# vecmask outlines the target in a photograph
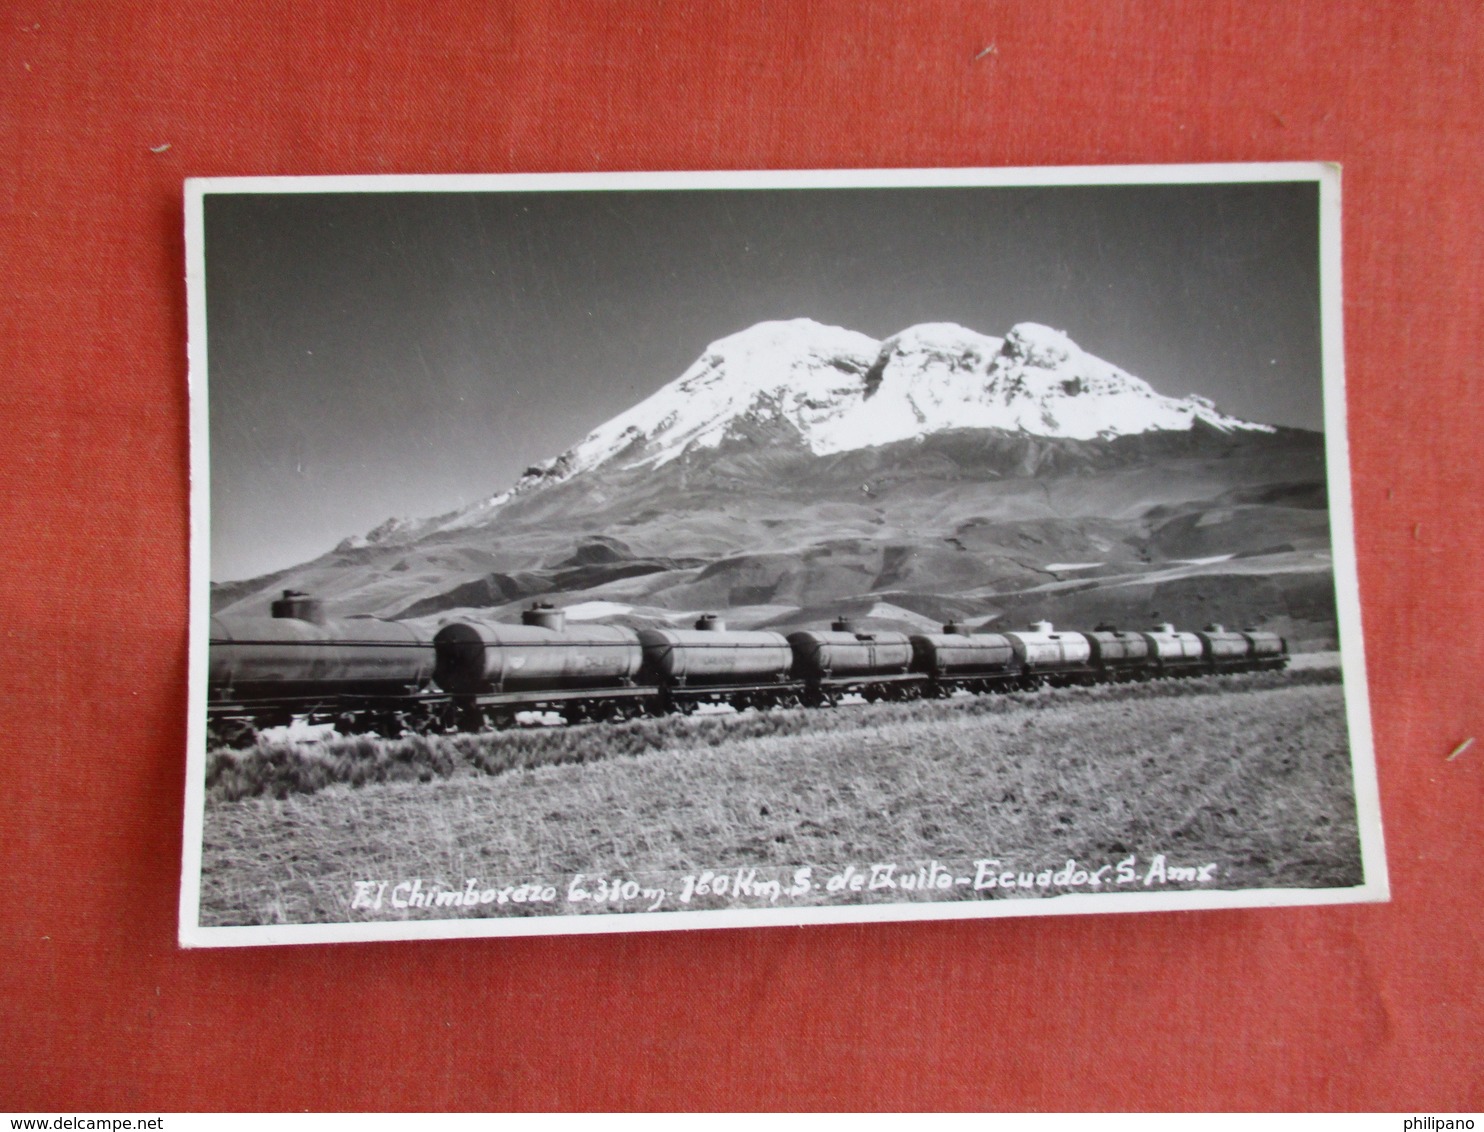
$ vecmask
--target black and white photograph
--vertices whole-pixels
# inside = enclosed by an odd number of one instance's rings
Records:
[[[191,709],[180,937],[186,947],[1345,903],[1388,898],[1366,694],[1345,436],[1337,168],[1316,164],[998,170],[206,179],[186,183],[193,475]]]

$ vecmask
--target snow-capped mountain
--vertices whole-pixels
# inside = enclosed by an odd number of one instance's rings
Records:
[[[1170,398],[1047,327],[1025,322],[998,339],[945,323],[913,326],[883,341],[844,329],[797,320],[764,323],[716,342],[678,379],[596,429],[560,456],[529,469],[510,489],[471,507],[424,520],[395,520],[291,570],[213,588],[216,612],[260,616],[285,586],[316,593],[340,612],[432,620],[465,610],[508,621],[530,600],[553,600],[585,616],[641,628],[689,623],[698,611],[727,609],[729,621],[747,627],[818,627],[845,609],[906,631],[961,617],[1016,625],[1028,619],[1264,623],[1317,640],[1331,640],[1333,597],[1321,434],[1238,421],[1199,397]]]
[[[516,495],[607,465],[619,468],[659,467],[694,449],[714,448],[745,424],[785,425],[817,456],[917,438],[949,429],[993,429],[1033,436],[1085,440],[1191,428],[1198,420],[1223,431],[1272,431],[1272,427],[1226,416],[1203,396],[1163,397],[1142,380],[1080,349],[1065,333],[1034,323],[1018,323],[1003,340],[948,323],[916,324],[882,342],[847,329],[796,319],[764,322],[711,344],[685,373],[643,401],[595,429],[570,450],[529,470],[511,489],[436,522],[436,529],[454,529],[480,522]]]

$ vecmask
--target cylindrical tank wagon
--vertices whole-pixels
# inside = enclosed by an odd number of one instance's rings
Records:
[[[600,625],[560,630],[529,623],[514,625],[477,621],[460,621],[442,627],[433,638],[437,661],[433,676],[440,688],[455,695],[543,690],[561,691],[634,686],[644,660],[639,641],[629,631]]]
[[[1201,642],[1207,671],[1212,673],[1246,671],[1251,651],[1251,642],[1244,634],[1227,630],[1220,624],[1212,623],[1194,634]]]
[[[1124,682],[1148,678],[1151,662],[1151,644],[1141,632],[1121,631],[1111,624],[1102,623],[1095,630],[1082,634],[1088,641],[1090,652],[1090,662],[1101,681]]]
[[[1092,682],[1097,674],[1091,663],[1091,647],[1084,633],[1058,632],[1050,622],[1040,621],[1021,631],[972,633],[956,622],[945,623],[942,634],[913,636],[915,654],[914,667],[930,677],[929,693],[940,696],[960,689],[975,692],[1033,689],[1048,684],[1059,686],[1076,682]]]
[[[1213,624],[1194,634],[1166,624],[1133,633],[1103,623],[1091,632],[1060,631],[1044,620],[1020,631],[974,632],[950,621],[939,635],[870,630],[843,617],[825,630],[801,630],[788,636],[768,631],[729,631],[720,616],[704,614],[691,629],[631,629],[599,625],[568,626],[563,611],[541,602],[524,611],[518,626],[474,617],[447,621],[431,636],[414,625],[362,616],[330,620],[318,599],[286,590],[267,618],[212,617],[208,661],[208,724],[213,741],[252,741],[259,728],[303,720],[334,723],[343,732],[372,731],[392,737],[406,730],[467,730],[511,725],[522,711],[556,712],[570,722],[697,709],[703,703],[762,708],[802,703],[826,707],[851,692],[871,701],[1163,677],[1284,669],[1288,662],[1287,642],[1277,634],[1249,627],[1237,633]]]
[[[801,688],[792,681],[794,655],[787,638],[773,631],[729,631],[723,619],[707,613],[698,619],[693,630],[639,630],[638,640],[643,652],[645,677],[661,689],[667,703],[680,710],[693,710],[700,702],[727,703],[740,707],[797,701]]]
[[[919,694],[921,678],[911,671],[914,653],[912,643],[905,634],[887,631],[865,631],[852,620],[842,618],[835,621],[828,630],[803,630],[791,634],[786,638],[792,652],[795,676],[807,685],[806,701],[820,706],[836,702],[845,694],[859,694],[869,701],[884,699],[910,699]]]
[[[1252,671],[1277,671],[1286,668],[1289,662],[1288,646],[1286,639],[1275,633],[1249,628],[1242,630],[1250,645],[1249,666]]]
[[[1230,672],[1244,672],[1279,669],[1285,667],[1288,659],[1286,641],[1276,634],[1252,629],[1240,631],[1226,630],[1223,625],[1212,623],[1196,633],[1204,648],[1208,671],[1213,673]]]
[[[1206,668],[1205,650],[1202,641],[1195,633],[1178,631],[1171,623],[1159,623],[1143,635],[1150,645],[1150,675],[1157,677],[1192,675]]]
[[[957,621],[944,624],[942,634],[915,634],[910,638],[914,653],[913,668],[928,678],[927,694],[938,699],[958,690],[981,692],[1004,690],[1020,686],[1021,671],[1016,658],[1013,644],[1007,636],[994,633],[972,633]]]
[[[652,690],[638,687],[644,656],[638,639],[630,630],[596,625],[568,628],[563,613],[540,602],[522,613],[522,625],[470,620],[455,621],[440,628],[432,640],[437,659],[433,680],[453,697],[461,727],[511,724],[517,710],[557,711],[570,721],[627,717],[648,708]]]
[[[434,648],[424,634],[406,623],[365,616],[328,620],[320,602],[290,589],[271,604],[272,617],[211,618],[208,642],[208,728],[214,738],[240,743],[253,741],[259,728],[288,725],[297,717],[333,721],[348,731],[361,727],[386,729],[399,724],[397,713],[415,712],[434,675]]]
[[[362,617],[316,623],[290,618],[225,619],[213,616],[210,622],[208,683],[225,698],[319,698],[334,694],[405,695],[422,689],[432,676],[434,655],[429,642],[413,628],[400,622]]]
[[[1091,663],[1091,645],[1084,634],[1076,632],[1057,632],[1050,621],[1039,621],[1030,625],[1027,630],[1006,633],[1021,669],[1022,681],[1029,686],[1049,685],[1062,686],[1074,683],[1093,683],[1097,673]]]

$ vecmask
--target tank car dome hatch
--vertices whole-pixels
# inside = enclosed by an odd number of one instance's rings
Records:
[[[840,615],[834,621],[831,626],[831,631],[837,632],[858,633],[860,630],[858,620],[854,618],[844,615]]]
[[[727,628],[725,620],[714,613],[705,613],[695,623],[694,627],[697,631],[716,632],[726,632]]]
[[[565,629],[565,611],[558,608],[549,602],[534,602],[529,609],[522,611],[522,625],[543,628],[559,632]]]
[[[1152,628],[1153,632],[1164,634],[1172,634],[1176,632],[1175,626],[1169,622],[1158,622]]]
[[[943,624],[942,629],[944,635],[970,636],[970,632],[969,628],[957,620],[951,620]]]
[[[1047,634],[1052,634],[1055,630],[1052,622],[1043,619],[1030,623],[1028,627],[1028,631],[1036,633]]]
[[[327,621],[323,601],[304,592],[292,589],[284,589],[280,598],[273,601],[270,607],[271,617],[278,619],[296,619],[323,626]]]
[[[1222,633],[1226,632],[1224,625],[1216,622],[1212,622],[1205,625],[1203,631],[1210,633]]]

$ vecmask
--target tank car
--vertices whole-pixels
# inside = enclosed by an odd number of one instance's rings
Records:
[[[563,611],[541,602],[524,611],[518,626],[469,618],[445,623],[430,637],[414,625],[367,616],[331,620],[318,599],[287,589],[266,618],[212,617],[208,653],[208,728],[213,742],[251,743],[260,728],[294,721],[333,722],[343,732],[375,731],[389,737],[410,730],[478,729],[512,725],[518,711],[556,711],[569,722],[688,710],[709,702],[741,708],[797,704],[828,705],[853,692],[872,700],[1143,678],[1282,669],[1288,664],[1287,642],[1276,634],[1249,628],[1235,633],[1213,623],[1198,633],[1180,632],[1167,622],[1145,632],[1124,632],[1104,623],[1091,632],[1060,632],[1043,620],[1020,632],[974,633],[950,621],[939,635],[871,632],[842,617],[829,630],[732,632],[716,614],[704,614],[691,629],[642,630],[593,625],[568,628]]]
[[[1085,635],[1077,632],[1057,632],[1050,621],[1037,621],[1024,630],[1004,634],[1010,641],[1022,673],[1022,682],[1029,686],[1049,685],[1062,686],[1074,683],[1092,683],[1097,674],[1091,662],[1091,647]]]
[[[923,677],[912,672],[913,646],[906,634],[887,631],[865,631],[853,620],[841,618],[833,622],[829,630],[808,630],[792,633],[786,638],[793,652],[793,673],[806,686],[805,701],[813,706],[823,706],[837,702],[842,695],[856,692],[868,701],[909,699],[919,695]]]
[[[452,698],[457,727],[468,730],[513,724],[517,710],[548,710],[560,712],[569,722],[623,718],[651,708],[652,691],[636,685],[644,660],[638,635],[627,629],[598,625],[567,628],[564,612],[542,602],[523,611],[520,625],[464,619],[442,626],[432,638],[436,661],[433,678]]]
[[[1195,634],[1202,644],[1207,671],[1212,673],[1249,671],[1252,642],[1245,634],[1227,630],[1220,623],[1211,623]]]
[[[1249,627],[1242,630],[1242,635],[1246,637],[1250,644],[1248,668],[1255,671],[1275,671],[1285,669],[1290,661],[1286,639],[1277,634]]]
[[[1168,622],[1157,625],[1142,634],[1150,644],[1150,675],[1162,677],[1192,675],[1202,670],[1206,663],[1203,643],[1195,633],[1178,631]]]
[[[793,651],[786,636],[771,631],[729,631],[723,618],[708,613],[698,619],[693,630],[641,630],[637,635],[643,651],[645,678],[660,687],[667,708],[688,712],[703,702],[728,703],[739,709],[799,702],[805,687],[792,679]]]
[[[1101,623],[1095,630],[1083,634],[1090,648],[1090,662],[1101,681],[1122,682],[1148,678],[1151,661],[1151,645],[1143,634],[1130,631],[1120,631],[1113,624]]]
[[[259,728],[290,724],[297,715],[315,721],[333,721],[344,730],[401,730],[421,705],[418,695],[426,690],[434,670],[434,649],[425,635],[410,625],[368,616],[328,619],[321,601],[288,589],[270,607],[271,617],[211,617],[208,654],[208,724],[212,740],[238,745],[253,741]]]
[[[1007,690],[1020,685],[1022,674],[1016,659],[1012,642],[1004,635],[992,633],[970,633],[967,628],[955,622],[944,624],[942,634],[918,634],[910,638],[914,653],[913,668],[928,678],[927,694],[940,698],[958,689],[978,692]]]

